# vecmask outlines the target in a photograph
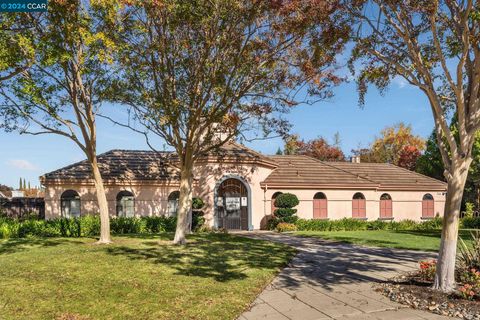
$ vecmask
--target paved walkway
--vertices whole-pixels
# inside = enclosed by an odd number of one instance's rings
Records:
[[[285,243],[296,247],[299,252],[289,265],[279,275],[258,297],[254,302],[250,310],[241,315],[239,320],[255,320],[259,319],[278,320],[299,319],[304,320],[337,319],[345,320],[349,319],[370,320],[380,319],[397,320],[438,319],[452,319],[413,309],[393,302],[381,294],[374,291],[372,287],[374,283],[385,280],[400,272],[409,271],[416,267],[419,260],[433,257],[432,253],[424,253],[412,251],[383,248],[369,248],[333,242],[319,239],[298,237],[266,232],[241,233],[249,237]]]

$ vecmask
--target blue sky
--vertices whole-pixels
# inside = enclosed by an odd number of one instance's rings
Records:
[[[412,125],[414,133],[427,138],[433,128],[433,119],[427,99],[417,88],[409,86],[400,78],[394,80],[389,89],[384,96],[380,96],[376,88],[371,88],[366,98],[366,104],[362,110],[358,105],[358,98],[355,83],[345,83],[335,89],[335,96],[328,101],[318,103],[314,105],[304,105],[296,107],[287,117],[293,125],[292,133],[298,133],[302,138],[309,139],[322,136],[331,141],[336,132],[340,132],[341,146],[345,154],[349,155],[351,150],[361,146],[366,147],[383,128],[402,121]],[[83,155],[79,148],[66,138],[52,135],[32,136],[0,132],[0,182],[17,188],[19,178],[23,177],[34,185],[39,185],[38,178],[42,174],[83,159]],[[143,137],[112,124],[105,120],[98,120],[98,152],[102,153],[111,149],[148,149]],[[265,154],[271,154],[284,145],[279,138],[265,141],[256,141],[246,145]]]

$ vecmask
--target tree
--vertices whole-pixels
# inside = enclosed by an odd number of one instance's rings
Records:
[[[397,164],[399,166],[407,169],[413,171],[415,170],[418,158],[421,156],[421,152],[417,147],[408,145],[403,147],[404,148],[400,150],[399,154],[399,158]]]
[[[321,137],[314,139],[307,142],[302,145],[297,152],[299,154],[305,155],[316,158],[323,161],[344,161],[345,157],[342,150],[337,147],[329,145],[327,141],[324,138]]]
[[[479,199],[480,191],[480,132],[477,132],[472,151],[473,160],[471,164],[465,185],[462,201],[462,209],[466,209],[468,203],[474,204],[476,210],[480,210],[480,197]],[[416,171],[425,175],[441,180],[445,180],[443,173],[445,171],[442,160],[440,151],[437,142],[435,131],[433,131],[426,143],[427,147],[423,155],[420,156],[417,162]]]
[[[119,51],[122,81],[114,88],[113,100],[122,102],[131,107],[136,119],[148,130],[144,133],[157,135],[173,148],[179,156],[180,188],[179,208],[174,244],[185,244],[192,199],[193,170],[197,160],[208,152],[216,150],[236,135],[244,136],[251,130],[260,131],[267,135],[285,135],[289,125],[278,115],[286,112],[299,102],[290,96],[303,85],[307,85],[307,91],[318,99],[326,98],[331,95],[330,86],[341,82],[332,72],[336,54],[343,48],[349,28],[337,11],[338,3],[334,1],[287,1],[193,0],[167,0],[163,1],[130,1],[131,6],[126,8],[123,20],[126,26],[120,35],[125,43],[124,50]],[[306,42],[315,43],[313,50],[304,46]],[[311,24],[315,20],[321,22],[316,25]]]
[[[324,138],[320,137],[308,141],[300,140],[298,135],[288,135],[285,140],[285,154],[289,154],[291,155],[296,154],[301,155],[305,155],[316,158],[323,161],[344,161],[345,157],[342,150],[336,146],[331,146]]]
[[[448,185],[441,241],[434,284],[434,288],[447,292],[455,289],[455,262],[461,200],[472,158],[472,151],[476,133],[480,126],[480,4],[477,0],[407,1],[356,0],[351,2],[350,11],[355,20],[354,24],[358,31],[355,35],[356,42],[350,63],[352,69],[359,68],[360,72],[356,73],[361,104],[363,103],[368,84],[373,84],[382,91],[386,89],[391,80],[397,76],[403,77],[409,84],[420,89],[428,99],[434,118],[436,136],[445,170],[444,175]],[[458,133],[453,133],[449,126],[453,114],[457,115],[455,123]]]
[[[279,146],[276,152],[276,155],[283,155],[283,153],[280,147]]]
[[[391,163],[408,169],[413,171],[417,159],[420,155],[425,146],[425,140],[419,136],[413,134],[411,126],[400,123],[386,128],[381,131],[381,135],[374,140],[369,149],[363,149],[356,151],[357,155],[360,155],[362,162]]]
[[[4,82],[0,89],[1,105],[0,114],[5,120],[0,127],[9,130],[18,130],[22,134],[40,135],[45,134],[55,134],[70,139],[83,151],[91,167],[93,181],[95,186],[101,221],[101,232],[99,243],[111,243],[108,207],[102,178],[98,165],[96,153],[97,136],[96,117],[103,100],[103,94],[109,86],[109,80],[112,71],[111,62],[112,53],[117,49],[109,35],[110,30],[114,29],[117,7],[114,1],[97,1],[87,2],[72,0],[49,1],[49,11],[45,13],[31,13],[24,19],[16,19],[16,15],[1,15],[0,26],[9,26],[8,31],[2,31],[2,37],[7,37],[7,41],[18,44],[0,61],[1,66],[8,64],[8,55],[16,54],[20,65],[30,66]]]
[[[20,30],[25,31],[29,28],[30,15],[26,13],[17,13],[9,15],[4,13],[0,19],[0,85],[2,81],[9,80],[27,70],[33,61],[34,55],[26,49],[23,43],[25,38],[21,36]],[[12,32],[16,34],[16,36],[12,36]],[[20,55],[16,54],[19,52],[23,53]]]
[[[19,180],[19,190],[23,190],[23,181],[21,177]]]

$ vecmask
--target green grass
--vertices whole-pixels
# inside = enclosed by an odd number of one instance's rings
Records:
[[[272,279],[278,271],[294,255],[294,250],[287,246],[222,234],[191,235],[187,246],[179,247],[170,244],[171,235],[115,237],[114,244],[105,246],[94,245],[95,239],[88,238],[14,239],[0,241],[0,319],[199,319],[234,319],[246,309],[256,296]]]
[[[440,243],[440,230],[422,231],[400,231],[378,230],[369,230],[365,231],[299,231],[294,233],[301,236],[314,237],[361,245],[415,250],[432,251],[438,251]],[[461,238],[470,242],[470,230],[460,230]]]

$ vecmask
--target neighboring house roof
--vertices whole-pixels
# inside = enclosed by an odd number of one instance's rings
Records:
[[[112,150],[97,156],[99,168],[105,181],[138,180],[144,180],[166,181],[179,179],[179,173],[174,165],[178,163],[178,157],[176,153],[170,152],[141,151],[135,150]],[[264,163],[266,166],[275,167],[276,165],[271,159],[241,145],[236,143],[231,142],[226,144],[219,149],[200,158],[198,162],[218,162],[227,163],[232,162],[239,163]],[[91,179],[91,169],[87,160],[84,160],[43,175],[40,179],[43,183],[49,181],[62,180],[66,181],[73,180],[77,181],[80,180],[86,181]]]
[[[290,187],[295,188],[303,187],[304,188],[320,187],[339,188],[351,188],[353,185],[356,188],[375,188],[377,183],[368,179],[360,177],[347,171],[336,167],[328,163],[320,161],[312,157],[300,155],[278,155],[270,156],[279,166],[262,182],[262,186],[288,188]]]
[[[430,177],[387,163],[362,163],[340,162],[325,162],[331,165],[350,172],[361,177],[377,182],[379,185],[379,189],[389,190],[387,189],[403,190],[401,189],[409,190],[413,189],[424,190],[446,190],[447,186],[446,183]]]

